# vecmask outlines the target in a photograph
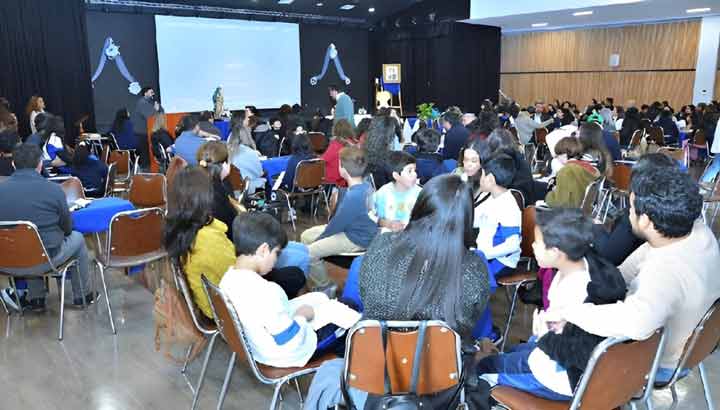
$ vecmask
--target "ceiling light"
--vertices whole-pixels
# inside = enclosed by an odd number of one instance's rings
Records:
[[[321,2],[317,2],[319,3],[316,3],[317,8],[318,7],[322,7],[324,4]]]
[[[591,10],[587,11],[585,11],[577,12],[573,13],[573,16],[581,16],[592,15],[593,13],[593,11]]]
[[[351,10],[355,8],[356,6],[353,4],[346,4],[342,6],[339,8],[342,10]]]
[[[295,1],[293,0],[278,0],[278,4],[287,5],[291,4]]]
[[[695,8],[693,9],[688,9],[687,8],[686,13],[702,13],[711,11],[711,8]]]
[[[542,23],[535,23],[530,26],[534,27],[544,27],[548,25],[547,21]]]
[[[373,13],[375,12],[375,8],[374,7],[370,7],[368,10],[368,12]]]

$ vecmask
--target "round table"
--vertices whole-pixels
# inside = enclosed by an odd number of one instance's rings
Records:
[[[104,232],[109,229],[110,222],[114,215],[120,212],[136,209],[129,201],[118,198],[111,197],[109,198],[102,198],[94,200],[87,206],[81,209],[71,212],[73,223],[73,230],[86,234]]]

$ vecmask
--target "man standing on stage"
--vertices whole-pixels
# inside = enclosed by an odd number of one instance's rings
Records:
[[[160,104],[154,99],[155,93],[151,87],[143,87],[139,94],[140,95],[135,108],[131,115],[131,120],[134,128],[134,132],[138,140],[138,149],[137,153],[140,158],[140,166],[144,169],[148,169],[150,163],[147,134],[147,123],[148,119],[161,109]]]
[[[332,84],[329,88],[329,95],[336,101],[333,125],[342,119],[346,119],[355,128],[354,115],[354,107],[352,99],[345,93],[339,90],[338,86]]]

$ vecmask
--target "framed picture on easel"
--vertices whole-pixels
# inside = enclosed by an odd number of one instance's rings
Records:
[[[383,82],[387,84],[401,84],[401,64],[383,64]]]

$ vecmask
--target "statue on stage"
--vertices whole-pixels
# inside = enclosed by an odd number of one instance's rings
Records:
[[[214,109],[214,117],[217,119],[221,118],[225,111],[224,106],[224,98],[223,93],[222,86],[218,86],[215,91],[212,97]]]

